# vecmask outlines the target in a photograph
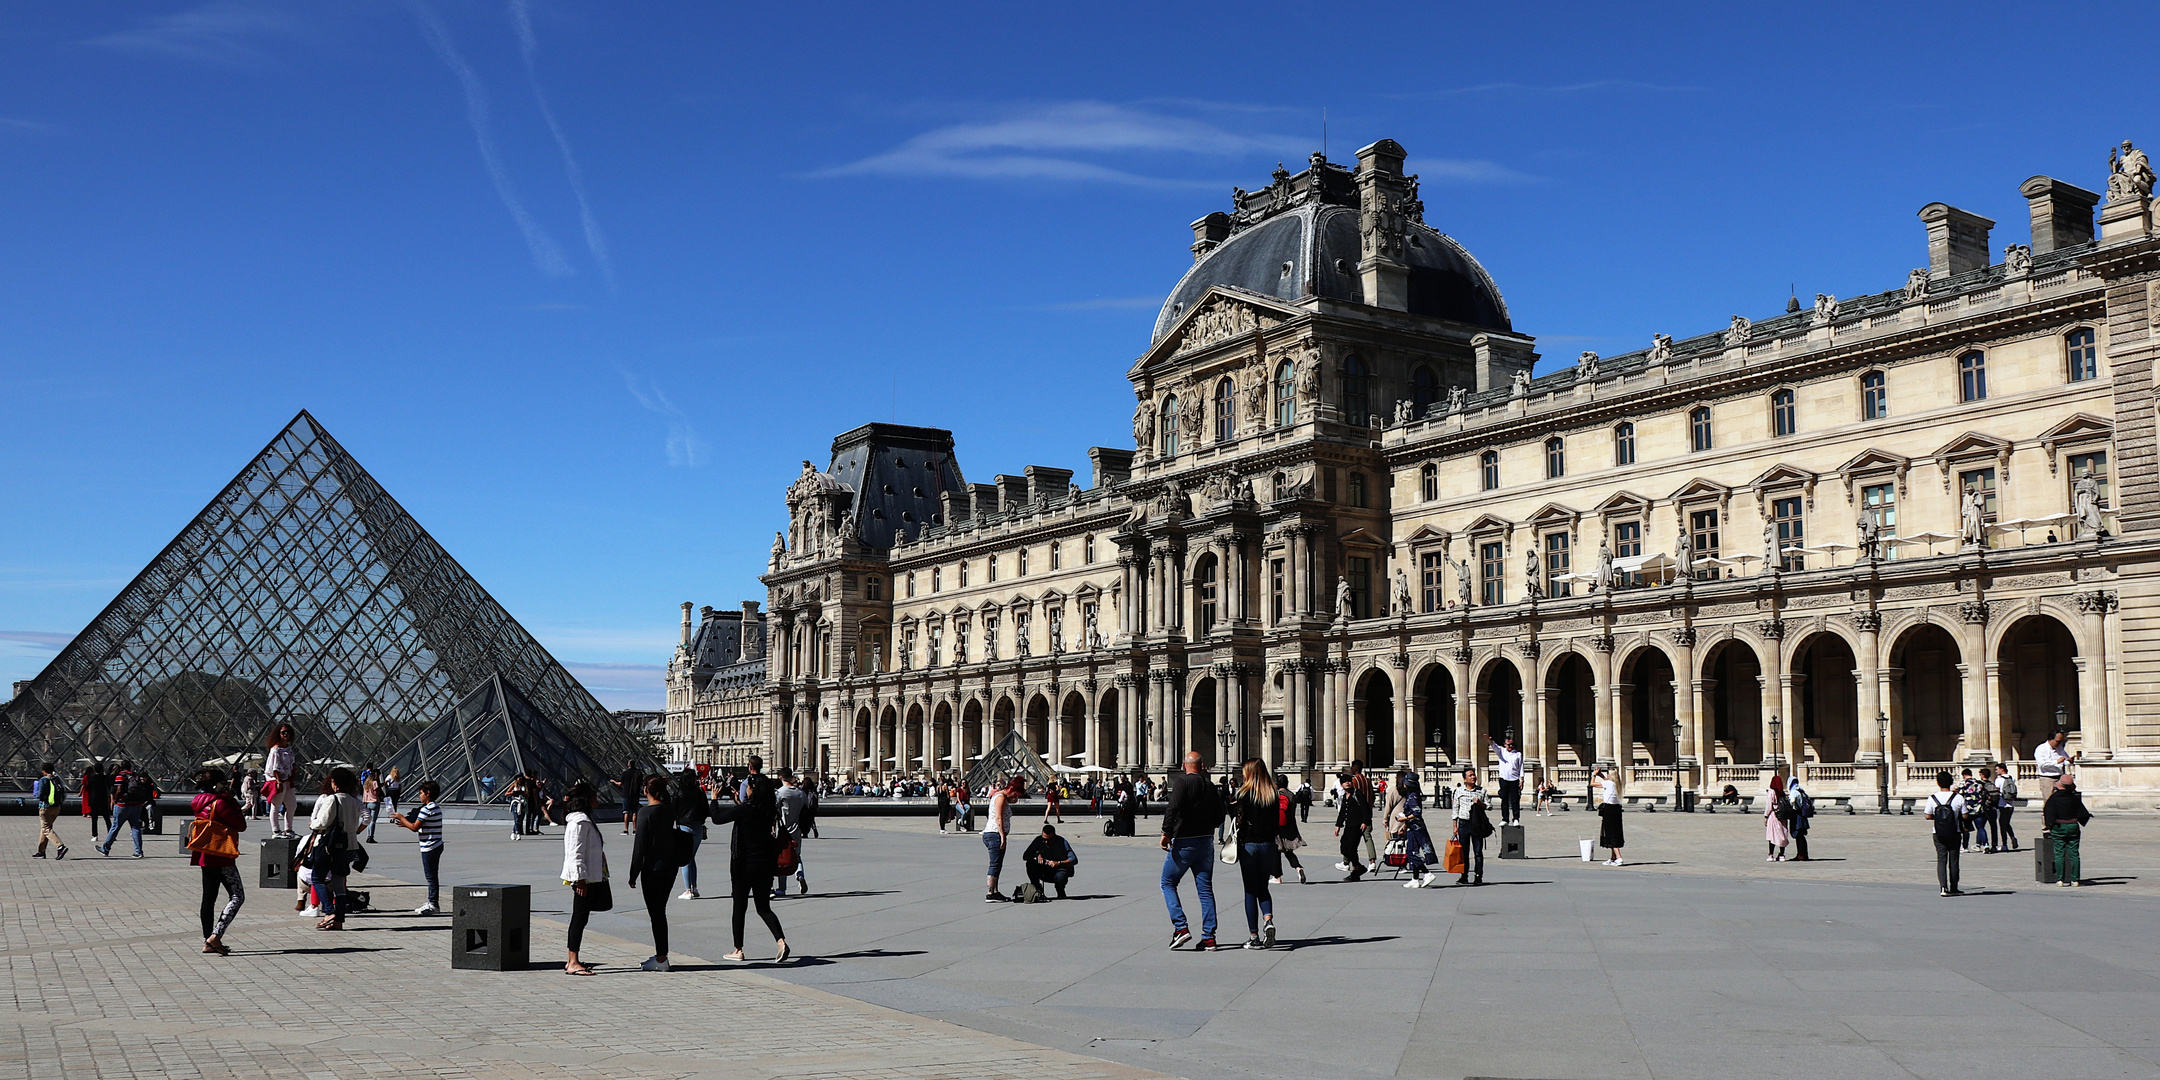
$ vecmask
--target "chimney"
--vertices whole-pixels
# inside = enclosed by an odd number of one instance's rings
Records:
[[[1135,451],[1128,449],[1119,449],[1103,447],[1094,447],[1089,450],[1089,456],[1093,466],[1093,488],[1104,488],[1124,483],[1130,478]]]
[[[680,647],[687,649],[692,641],[692,620],[693,602],[682,602],[681,607]]]
[[[1530,339],[1493,333],[1480,333],[1473,337],[1471,343],[1474,355],[1475,386],[1466,389],[1481,392],[1510,387],[1516,371],[1532,369],[1539,358]]]
[[[1190,247],[1197,263],[1230,235],[1232,222],[1228,215],[1217,210],[1192,223],[1194,242]]]
[[[939,493],[943,508],[944,523],[949,527],[957,526],[971,517],[971,503],[969,493],[964,491],[946,491]]]
[[[1360,213],[1361,254],[1359,268],[1364,302],[1370,306],[1401,311],[1408,310],[1408,268],[1404,258],[1405,203],[1409,200],[1409,187],[1402,171],[1407,152],[1392,139],[1383,139],[1358,150],[1356,176]]]
[[[993,481],[1000,491],[1001,504],[1008,511],[1020,509],[1026,505],[1029,496],[1028,481],[1024,476],[1018,477],[1002,474],[993,475]]]
[[[999,513],[999,488],[993,484],[971,484],[967,486],[971,494],[973,516],[980,518]]]
[[[755,601],[743,601],[741,605],[740,658],[745,661],[759,659],[763,654],[764,637],[762,617],[759,613],[760,603]]]
[[[1990,265],[1989,233],[1995,221],[1936,202],[1923,207],[1918,215],[1927,226],[1930,279],[1940,280]]]
[[[2097,193],[2045,176],[2034,176],[2023,183],[2019,190],[2029,201],[2032,231],[2032,253],[2037,255],[2090,242],[2094,239],[2093,211],[2100,198]]]
[[[1029,484],[1031,500],[1039,505],[1069,495],[1073,470],[1031,465],[1023,468]]]

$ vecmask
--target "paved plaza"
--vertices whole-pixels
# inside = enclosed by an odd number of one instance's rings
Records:
[[[1307,862],[1315,883],[1276,890],[1283,945],[1273,952],[1169,953],[1151,840],[1102,838],[1091,816],[1069,820],[1082,868],[1067,902],[1022,907],[981,902],[982,845],[972,836],[939,836],[927,818],[829,818],[806,856],[813,894],[776,903],[799,961],[723,966],[730,906],[723,898],[673,902],[677,973],[635,972],[648,950],[644,916],[621,881],[629,839],[605,827],[620,908],[595,918],[584,953],[603,975],[578,981],[557,974],[564,913],[559,831],[515,843],[497,825],[451,825],[448,882],[525,881],[535,886],[534,968],[520,973],[450,972],[445,918],[368,914],[344,934],[313,933],[285,897],[251,890],[224,960],[197,954],[196,875],[162,836],[146,860],[101,859],[84,843],[64,862],[30,861],[31,819],[0,818],[11,995],[0,1076],[445,1076],[1378,1077],[2160,1077],[2160,953],[2152,927],[2160,905],[2160,814],[2122,812],[2097,817],[2085,848],[2090,889],[2035,886],[2028,854],[1966,857],[1964,898],[1936,897],[1926,823],[1917,817],[1820,816],[1813,863],[1763,863],[1756,817],[1630,813],[1629,867],[1581,863],[1574,842],[1595,828],[1584,812],[1530,819],[1530,861],[1488,863],[1489,886],[1408,891],[1385,879],[1339,884],[1316,808]],[[363,886],[394,911],[419,903],[417,855],[407,833],[386,830]],[[1233,874],[1217,881],[1225,945],[1243,941],[1241,896]],[[724,835],[706,862],[708,892],[725,893]],[[749,954],[771,956],[753,916]]]

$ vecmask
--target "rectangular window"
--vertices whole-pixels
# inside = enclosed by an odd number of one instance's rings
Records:
[[[969,563],[963,559],[957,566],[957,580],[958,586],[964,588],[968,586],[969,582]]]
[[[1983,400],[1987,397],[1987,385],[1985,361],[1985,353],[1971,352],[1960,357],[1958,363],[1961,401],[1968,402]]]
[[[1996,484],[1996,470],[1991,468],[1960,472],[1958,489],[1961,498],[1975,491],[1980,492],[1983,498],[1982,511],[1983,523],[1990,527],[1999,520]]]
[[[2070,505],[2075,506],[2075,485],[2078,480],[2087,476],[2094,477],[2098,485],[2098,504],[2103,510],[2111,507],[2108,459],[2105,450],[2081,454],[2073,454],[2068,457],[2072,499]]]
[[[1896,491],[1894,483],[1873,484],[1862,487],[1862,512],[1873,520],[1881,539],[1886,540],[1897,535],[1897,514]],[[1886,543],[1881,546],[1881,558],[1895,559],[1900,546]]]
[[[1091,534],[1084,538],[1083,545],[1083,564],[1093,564],[1096,558],[1095,539]]]
[[[1621,423],[1615,429],[1615,466],[1626,466],[1636,463],[1635,429],[1633,423]]]
[[[1372,560],[1368,557],[1351,556],[1346,559],[1346,577],[1349,585],[1351,604],[1351,617],[1355,619],[1371,618]]]
[[[1437,470],[1434,464],[1425,464],[1420,471],[1420,491],[1422,501],[1430,502],[1438,500]]]
[[[1804,515],[1804,499],[1799,497],[1773,499],[1772,510],[1780,552],[1780,567],[1788,572],[1805,570],[1805,556],[1799,552],[1786,549],[1805,546]]]
[[[2095,333],[2092,329],[2084,328],[2070,332],[2066,339],[2068,376],[2071,381],[2083,381],[2097,378],[2097,355]]]
[[[940,666],[943,637],[943,627],[939,625],[934,625],[929,628],[928,637],[928,652],[927,667],[934,667]]]
[[[1888,417],[1890,412],[1888,404],[1885,373],[1878,371],[1864,374],[1861,381],[1863,396],[1862,418],[1866,420],[1882,419]]]
[[[1049,568],[1053,570],[1060,569],[1062,561],[1061,542],[1054,542],[1049,545]]]
[[[992,555],[986,558],[986,581],[995,583],[998,579],[998,556]]]
[[[865,579],[865,591],[866,599],[874,601],[882,601],[882,580],[874,575]]]
[[[1548,440],[1545,445],[1546,468],[1548,479],[1557,479],[1565,476],[1566,471],[1564,443],[1562,439],[1555,437]]]
[[[1444,552],[1425,552],[1420,554],[1420,570],[1422,601],[1421,611],[1428,613],[1440,611],[1446,606],[1445,575],[1448,565]]]
[[[987,614],[983,616],[984,630],[983,638],[984,650],[984,657],[986,661],[994,661],[998,659],[998,646],[999,618],[993,614]]]
[[[916,595],[916,576],[914,572],[910,572],[906,575],[905,582],[906,586],[905,595],[912,598]]]
[[[1719,557],[1720,538],[1719,513],[1715,508],[1691,512],[1689,519],[1690,540],[1694,559],[1698,561]],[[1696,571],[1699,580],[1714,580],[1719,575],[1716,567],[1703,567]]]
[[[1773,436],[1778,437],[1792,436],[1797,430],[1796,407],[1796,396],[1794,391],[1787,389],[1775,392],[1771,399],[1771,407],[1773,422]]]
[[[1480,456],[1481,485],[1483,490],[1494,490],[1500,486],[1498,454],[1494,451],[1488,450]]]
[[[1026,576],[1029,571],[1029,552],[1027,548],[1023,547],[1017,550],[1017,561],[1016,572],[1017,576]]]
[[[1209,635],[1217,620],[1218,585],[1215,565],[1211,562],[1204,565],[1196,583],[1198,632],[1202,636]]]
[[[954,658],[956,664],[964,665],[969,662],[970,625],[963,620],[955,625],[955,635]]]
[[[1697,452],[1707,451],[1713,447],[1714,443],[1711,419],[1711,410],[1707,407],[1698,407],[1690,412],[1690,427],[1691,449]]]
[[[1285,559],[1270,559],[1269,568],[1270,600],[1271,624],[1280,624],[1284,619],[1285,591]]]
[[[1365,475],[1360,472],[1350,472],[1348,478],[1349,506],[1360,508],[1368,507],[1368,502]]]
[[[934,594],[940,592],[942,587],[942,567],[934,567],[931,573],[931,582],[930,591]]]
[[[1570,534],[1566,532],[1547,533],[1544,538],[1545,557],[1546,591],[1548,596],[1563,597],[1571,595],[1571,583],[1563,580],[1570,572]]]
[[[1480,566],[1480,585],[1481,603],[1488,605],[1499,605],[1505,603],[1504,575],[1504,545],[1499,542],[1482,543],[1479,548]]]
[[[1613,556],[1617,560],[1641,557],[1643,545],[1642,521],[1623,521],[1613,525]],[[1640,573],[1615,573],[1621,584],[1640,585]]]

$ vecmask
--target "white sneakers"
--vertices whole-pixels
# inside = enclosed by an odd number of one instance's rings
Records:
[[[640,970],[651,972],[667,972],[671,969],[669,961],[654,955],[640,964]]]
[[[690,900],[699,898],[699,894],[697,890],[693,889],[687,889],[678,895],[678,899]]]
[[[427,903],[414,910],[413,914],[417,916],[428,916],[438,914],[439,910],[435,904],[431,903]]]
[[[1603,865],[1610,866],[1620,866],[1624,865],[1624,860],[1616,858],[1604,862]]]
[[[1414,889],[1430,887],[1434,879],[1431,874],[1417,875],[1410,881],[1405,883],[1404,888]]]

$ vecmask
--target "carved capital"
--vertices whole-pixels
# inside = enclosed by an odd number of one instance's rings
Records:
[[[1685,648],[1693,648],[1697,642],[1697,631],[1692,627],[1683,627],[1670,631],[1670,638],[1675,646]]]
[[[1864,633],[1877,633],[1882,629],[1883,617],[1879,611],[1865,611],[1854,615],[1853,620],[1857,629]]]
[[[1451,651],[1451,657],[1457,664],[1467,664],[1471,659],[1473,654],[1471,648],[1467,646],[1458,646]]]
[[[2103,591],[2094,591],[2075,594],[2075,603],[2081,613],[2091,615],[2103,615],[2113,610],[2114,594]]]
[[[1392,655],[1388,658],[1389,664],[1397,670],[1406,670],[1410,663],[1410,656],[1406,653],[1399,652]]]
[[[1984,625],[1988,621],[1989,607],[1987,601],[1967,601],[1959,605],[1959,616],[1961,621],[1968,625]]]
[[[1530,639],[1520,644],[1519,648],[1523,657],[1534,662],[1540,657],[1542,652],[1542,642],[1537,639]],[[1609,651],[1609,647],[1603,651]]]
[[[1767,619],[1759,621],[1757,629],[1760,636],[1769,640],[1782,640],[1786,632],[1786,625],[1782,619]]]
[[[1616,640],[1611,634],[1601,634],[1591,639],[1591,645],[1594,650],[1601,653],[1612,653],[1616,648]]]

